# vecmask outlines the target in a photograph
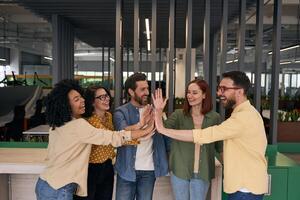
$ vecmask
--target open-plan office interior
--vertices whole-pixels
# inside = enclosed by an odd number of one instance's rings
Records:
[[[141,72],[147,75],[150,93],[159,87],[163,89],[164,96],[168,98],[166,111],[167,115],[177,109],[182,108],[187,84],[194,79],[204,79],[210,86],[213,102],[213,108],[225,119],[227,114],[220,104],[217,95],[217,87],[223,73],[234,70],[244,71],[251,81],[251,88],[248,96],[252,104],[261,114],[264,122],[268,146],[266,153],[270,177],[269,186],[269,194],[264,195],[266,200],[300,200],[300,191],[296,188],[300,181],[300,0],[294,0],[88,0],[84,1],[76,0],[2,0],[0,6],[0,200],[30,199],[34,198],[34,186],[37,176],[43,168],[43,161],[48,138],[45,126],[43,99],[56,83],[64,79],[76,79],[84,89],[92,84],[102,85],[110,91],[113,97],[113,109],[123,104],[126,100],[124,85],[127,78],[135,72]],[[153,199],[173,199],[168,177],[157,182]],[[208,198],[213,199],[226,199],[226,195],[222,191],[222,165],[217,165],[220,173]],[[38,126],[42,127],[37,135],[32,130]]]

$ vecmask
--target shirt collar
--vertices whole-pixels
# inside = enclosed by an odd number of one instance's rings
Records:
[[[129,103],[130,107],[137,110],[138,112],[140,108],[135,106],[130,102]]]
[[[250,100],[246,100],[246,101],[240,104],[236,107],[234,109],[232,113],[238,112],[250,106],[251,106],[251,105],[249,101]]]

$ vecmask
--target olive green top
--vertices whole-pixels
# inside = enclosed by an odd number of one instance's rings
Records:
[[[215,176],[215,150],[222,153],[222,141],[208,144],[201,145],[200,151],[199,168],[198,173],[194,175],[194,158],[195,144],[190,142],[184,142],[172,139],[171,144],[170,155],[169,159],[170,169],[173,174],[178,177],[182,179],[200,178],[204,180],[209,181]],[[192,119],[191,115],[185,116],[182,109],[174,111],[167,120],[163,121],[166,128],[169,128],[181,130],[190,130],[194,129],[193,119]],[[208,112],[210,113],[205,114],[202,125],[202,129],[211,126],[216,125],[220,123],[220,118],[219,114],[213,111]]]

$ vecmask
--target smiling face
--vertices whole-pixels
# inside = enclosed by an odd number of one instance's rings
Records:
[[[80,118],[81,116],[85,111],[85,101],[83,97],[82,97],[80,93],[75,90],[71,90],[68,94],[69,103],[71,108],[71,116],[75,118]]]
[[[95,90],[95,97],[93,105],[95,110],[95,112],[100,111],[100,112],[103,111],[108,111],[110,108],[110,97],[107,93],[103,88],[102,88]]]
[[[219,96],[222,104],[226,109],[230,109],[235,107],[237,102],[237,96],[238,90],[242,90],[241,89],[236,87],[234,84],[233,80],[232,80],[228,78],[223,78],[220,83],[218,87],[217,95]]]
[[[148,103],[149,89],[148,82],[146,81],[137,81],[136,84],[136,89],[134,91],[131,89],[129,89],[129,93],[131,97],[131,101],[132,101],[140,106],[146,105]]]
[[[202,105],[203,99],[205,99],[205,93],[203,93],[203,92],[199,86],[195,83],[191,83],[188,87],[187,94],[186,92],[186,97],[188,102],[191,107],[195,106]]]

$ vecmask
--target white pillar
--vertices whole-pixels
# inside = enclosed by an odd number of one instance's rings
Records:
[[[175,78],[175,97],[184,97],[185,95],[185,65],[186,61],[185,60],[186,58],[185,49],[176,49],[176,61]]]
[[[176,49],[176,61],[175,78],[174,83],[175,81],[175,97],[184,97],[185,95],[185,69],[186,71],[185,64],[185,58],[186,60],[185,53],[185,49]],[[191,80],[193,80],[195,79],[196,59],[196,50],[194,47],[191,51]],[[167,62],[166,69],[166,91],[170,90],[169,89],[169,65]]]
[[[10,68],[12,72],[13,70],[15,74],[20,74],[21,68],[21,53],[19,49],[17,49],[11,48],[10,51]]]

